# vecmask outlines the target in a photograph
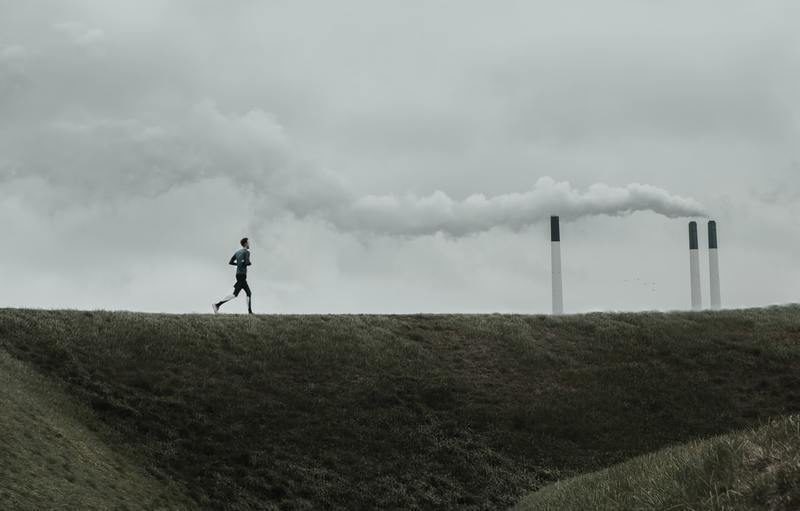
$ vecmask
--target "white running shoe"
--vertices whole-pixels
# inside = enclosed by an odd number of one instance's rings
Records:
[[[212,305],[212,309],[215,315],[216,313],[217,315],[219,308],[219,306],[215,303],[213,304]]]

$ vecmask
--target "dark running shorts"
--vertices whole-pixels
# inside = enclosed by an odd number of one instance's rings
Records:
[[[239,292],[242,290],[244,290],[247,296],[251,296],[251,291],[248,284],[246,280],[246,274],[236,274],[236,281],[234,285],[234,296],[238,296]]]

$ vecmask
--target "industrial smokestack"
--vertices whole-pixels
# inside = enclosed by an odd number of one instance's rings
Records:
[[[561,260],[560,237],[560,225],[558,216],[551,216],[551,230],[552,282],[552,309],[554,315],[559,315],[563,313],[563,290]]]
[[[692,310],[698,311],[702,309],[702,302],[700,281],[699,251],[697,229],[697,223],[693,220],[689,225],[690,253],[691,298]]]
[[[711,309],[718,310],[721,308],[720,283],[718,251],[718,245],[716,223],[714,220],[708,222],[709,265],[710,279],[710,297]]]

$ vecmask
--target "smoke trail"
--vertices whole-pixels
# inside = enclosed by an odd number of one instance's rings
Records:
[[[424,235],[441,231],[454,236],[462,236],[488,230],[494,227],[504,227],[515,230],[546,220],[552,213],[568,220],[597,215],[622,216],[639,211],[649,211],[672,218],[683,217],[707,216],[703,208],[696,200],[673,195],[657,187],[635,183],[622,187],[614,187],[603,184],[594,184],[585,191],[576,190],[567,182],[558,182],[548,176],[538,179],[533,189],[522,193],[512,193],[488,197],[482,194],[472,195],[458,202],[439,190],[425,198],[412,195],[398,196],[368,196],[360,198],[333,214],[333,223],[343,229],[393,235]]]
[[[46,123],[44,128],[31,129],[14,144],[0,145],[9,162],[0,161],[0,179],[35,178],[65,190],[70,203],[116,202],[137,196],[156,197],[176,188],[205,180],[223,179],[232,181],[258,204],[248,227],[255,232],[268,219],[287,213],[299,218],[312,218],[328,222],[341,231],[388,235],[423,235],[442,232],[459,237],[499,227],[518,230],[557,214],[567,220],[596,215],[621,216],[645,210],[669,217],[706,216],[701,205],[693,199],[676,196],[654,186],[635,184],[619,187],[596,184],[583,191],[544,176],[529,191],[492,196],[477,193],[459,201],[438,190],[427,196],[403,195],[357,196],[338,175],[297,157],[301,154],[272,115],[257,109],[239,115],[222,113],[213,102],[204,101],[175,116],[144,121],[136,118],[100,118],[56,120]]]

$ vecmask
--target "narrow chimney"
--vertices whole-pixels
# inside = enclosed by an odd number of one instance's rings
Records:
[[[551,216],[551,248],[552,262],[551,266],[552,270],[552,309],[554,315],[559,315],[563,313],[563,294],[562,271],[561,258],[559,216]]]
[[[698,245],[697,224],[694,220],[689,225],[690,253],[691,296],[692,310],[698,311],[702,309],[702,302],[700,282],[699,249]]]
[[[719,270],[718,247],[716,221],[708,221],[709,266],[710,278],[710,299],[711,309],[718,310],[721,308],[720,281]]]

